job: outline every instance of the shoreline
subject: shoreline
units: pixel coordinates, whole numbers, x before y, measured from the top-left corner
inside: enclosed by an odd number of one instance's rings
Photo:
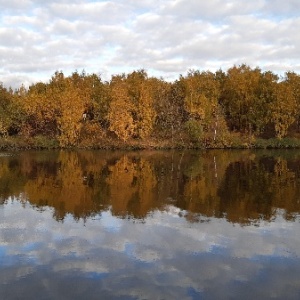
[[[236,141],[230,145],[206,145],[203,143],[199,144],[185,143],[182,141],[173,142],[169,140],[161,141],[141,141],[133,140],[125,142],[118,140],[108,140],[98,141],[95,143],[83,143],[73,146],[60,146],[57,140],[45,139],[42,140],[33,138],[29,139],[25,139],[20,137],[0,137],[0,151],[4,152],[9,151],[36,150],[112,150],[110,151],[119,150],[129,151],[140,150],[214,150],[221,149],[219,150],[257,149],[300,149],[300,139],[296,138],[287,138],[279,139],[275,138],[267,139],[252,139],[251,142],[242,140]]]

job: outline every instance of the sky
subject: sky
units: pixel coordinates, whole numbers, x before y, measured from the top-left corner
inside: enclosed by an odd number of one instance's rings
[[[166,80],[175,80],[190,69],[215,71],[221,68],[225,71],[234,65],[246,64],[252,67],[259,67],[263,70],[270,70],[280,75],[287,71],[300,72],[300,0],[170,0],[109,0],[105,1],[81,0],[0,0],[0,81],[6,86],[19,87],[22,83],[26,86],[39,81],[47,82],[56,71],[63,71],[65,75],[84,70],[87,74],[95,73],[105,80],[109,80],[112,75],[129,72],[144,68],[150,76],[162,77]]]

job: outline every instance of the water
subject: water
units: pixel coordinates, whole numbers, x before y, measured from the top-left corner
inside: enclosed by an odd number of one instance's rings
[[[300,152],[290,151],[198,151],[108,152],[94,151],[22,152],[0,155],[0,299],[274,299],[300,299]]]

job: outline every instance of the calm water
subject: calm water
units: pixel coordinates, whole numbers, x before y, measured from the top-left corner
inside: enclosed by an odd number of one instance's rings
[[[0,299],[300,299],[300,151],[277,151],[139,152],[103,152],[99,151],[61,152],[38,152],[0,153]]]

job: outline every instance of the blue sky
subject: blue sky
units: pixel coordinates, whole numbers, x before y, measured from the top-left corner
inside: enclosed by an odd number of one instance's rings
[[[234,65],[245,63],[253,67],[259,66],[264,70],[271,70],[280,75],[289,70],[300,72],[300,0],[209,0],[121,0],[99,1],[77,0],[12,0],[8,1],[0,0],[0,80],[6,86],[19,87],[22,83],[28,85],[33,82],[49,80],[56,70],[61,70],[67,75],[76,70],[99,74],[105,80],[109,80],[111,75],[143,68],[147,70],[148,74],[173,80],[190,69],[209,70],[214,71],[220,68],[225,70]]]

